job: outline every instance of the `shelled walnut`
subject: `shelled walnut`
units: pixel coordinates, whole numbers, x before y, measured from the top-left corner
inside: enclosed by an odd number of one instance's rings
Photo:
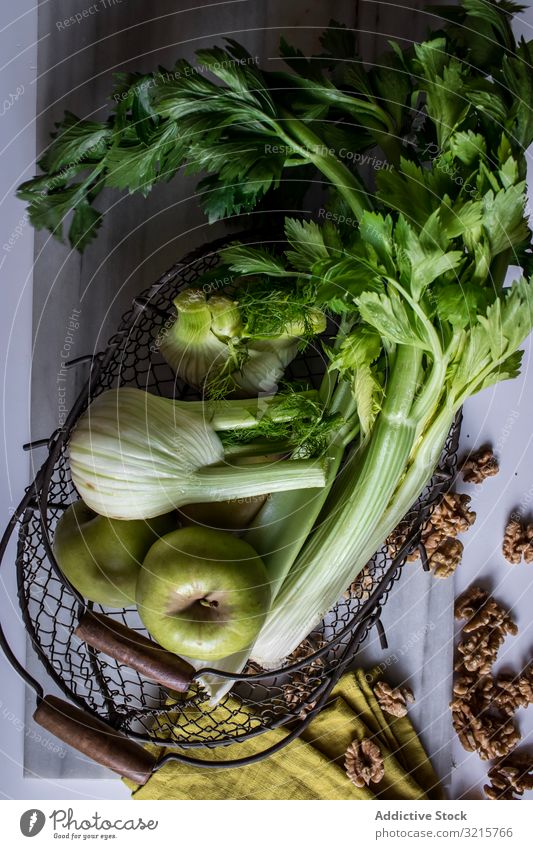
[[[408,540],[411,541],[412,529],[409,522],[404,521],[397,526],[386,539],[385,544],[391,557],[393,557],[397,555],[402,547]],[[418,552],[416,549],[407,556],[407,561],[415,561],[418,557]]]
[[[517,634],[517,626],[504,608],[494,599],[485,597],[484,603],[480,604],[463,627],[462,638],[457,647],[457,651],[460,656],[455,668],[459,670],[463,669],[480,674],[489,674],[499,650],[507,634]],[[463,607],[465,601],[458,600],[460,609],[464,612]]]
[[[454,683],[451,707],[453,725],[461,743],[467,751],[476,751],[481,759],[487,760],[508,755],[519,741],[520,735],[512,716],[525,699],[517,687],[520,677],[501,674],[495,678],[490,674],[499,649],[506,636],[517,632],[516,624],[506,610],[482,588],[472,585],[455,602],[455,615],[457,619],[466,620],[457,649],[458,656],[455,667],[459,674]]]
[[[477,713],[486,710],[491,704],[493,692],[493,682],[491,676],[480,676],[473,673],[464,672],[455,679],[453,686],[454,702],[462,701],[475,709]]]
[[[516,634],[518,629],[510,614],[481,587],[472,585],[457,598],[454,607],[455,618],[465,622],[457,649],[458,656],[454,668],[459,673],[453,684],[453,698],[450,704],[453,726],[464,749],[478,754],[481,760],[499,760],[488,772],[490,784],[484,786],[485,795],[491,799],[514,799],[526,789],[533,789],[533,761],[513,752],[520,740],[520,732],[513,718],[517,709],[533,703],[533,662],[521,674],[501,673],[492,676],[492,668],[501,645],[508,634]]]
[[[502,552],[506,560],[510,563],[516,565],[520,563],[523,559],[528,563],[533,562],[533,524],[526,524],[516,517],[512,515],[505,528],[502,546]]]
[[[305,676],[295,674],[289,683],[282,685],[283,699],[290,711],[300,719],[304,719],[308,714],[316,705],[316,701],[311,698],[314,689],[311,685],[309,679]]]
[[[445,538],[438,546],[428,561],[436,578],[446,578],[452,575],[461,561],[464,548],[463,543],[457,539]]]
[[[362,741],[354,740],[347,749],[345,756],[345,768],[348,777],[356,787],[360,788],[368,786],[372,783],[379,783],[382,779],[384,775],[384,764],[382,755],[378,746],[372,741],[368,739],[363,739]]]
[[[463,479],[466,483],[480,484],[488,477],[496,475],[499,471],[499,465],[497,460],[490,447],[484,447],[476,452],[468,454],[461,462],[458,469],[462,473]]]
[[[506,716],[511,716],[521,707],[527,707],[529,703],[528,696],[520,687],[523,675],[518,675],[510,673],[501,673],[494,677],[490,675],[480,675],[461,670],[461,674],[455,679],[453,687],[453,694],[455,699],[461,699],[474,706],[478,712],[490,709],[495,710]]]
[[[493,800],[515,800],[515,796],[511,787],[504,784],[501,789],[492,784],[490,785],[485,785],[483,789],[488,799]]]
[[[520,691],[520,676],[507,673],[501,673],[492,680],[492,694],[491,699],[493,706],[506,715],[513,715],[519,707],[527,707],[529,702],[525,694]]]
[[[518,631],[516,624],[510,615],[501,604],[493,598],[488,598],[485,602],[469,619],[463,627],[463,633],[471,633],[484,628],[491,628],[500,627],[502,631],[505,635],[510,634],[515,635]]]
[[[429,561],[431,561],[432,556],[438,549],[440,545],[448,539],[452,539],[454,537],[447,537],[443,530],[433,525],[430,520],[423,528],[420,541],[424,547]],[[413,552],[412,559],[418,559],[419,555],[418,551]]]
[[[285,662],[286,666],[303,661],[309,658],[309,662],[304,665],[298,670],[292,673],[290,681],[282,685],[283,700],[289,709],[294,712],[300,707],[297,716],[303,720],[314,707],[317,702],[312,697],[320,683],[319,679],[325,667],[325,660],[323,655],[313,659],[312,655],[324,646],[324,640],[319,636],[312,635],[304,640],[287,658]]]
[[[474,614],[478,612],[488,599],[488,592],[478,586],[472,585],[455,600],[454,613],[456,619],[470,619]]]
[[[470,496],[453,492],[445,493],[441,502],[437,504],[422,532],[421,540],[429,558],[446,539],[455,539],[458,534],[467,531],[475,521],[476,516],[475,512],[469,509]]]
[[[533,704],[533,663],[532,663],[520,674],[518,681],[518,687],[521,697],[524,701],[525,705],[529,706]]]
[[[445,536],[453,537],[468,530],[475,521],[476,517],[476,513],[468,508],[472,497],[463,493],[449,492],[444,495],[442,500],[436,507],[431,517],[431,522],[434,528],[441,530]]]
[[[404,687],[392,688],[386,681],[379,681],[374,688],[374,693],[379,705],[384,712],[396,717],[404,717],[407,713],[407,703],[414,702],[414,695],[409,687]]]
[[[485,634],[479,632],[475,632],[466,640],[461,641],[458,646],[458,651],[461,656],[455,664],[455,669],[460,672],[463,668],[470,672],[475,672],[480,675],[486,675],[490,672],[495,661],[499,650],[504,640],[505,636],[499,628],[495,628],[493,631]]]
[[[475,702],[476,706],[481,710],[493,708],[506,715],[511,715],[522,707],[526,707],[530,704],[529,697],[521,688],[522,675],[518,675],[510,673],[501,673],[494,677],[490,675],[484,676],[466,672],[460,675],[454,682],[453,691],[455,697],[467,699],[471,703]]]
[[[490,799],[514,799],[518,796],[522,796],[525,791],[533,789],[533,756],[529,753],[518,750],[493,765],[488,771],[489,785],[485,785],[484,790],[486,796]]]
[[[309,658],[318,651],[325,646],[324,639],[320,636],[313,635],[303,640],[291,654],[286,658],[285,665],[289,666]],[[324,667],[325,662],[323,655],[316,658],[310,659],[309,663],[301,668],[309,673],[319,671]]]
[[[490,760],[508,755],[515,747],[521,738],[517,727],[511,718],[504,718],[482,711],[478,712],[475,702],[472,704],[462,698],[457,698],[451,701],[452,723],[462,745],[466,751],[476,751],[482,760]]]
[[[420,540],[426,551],[430,568],[432,568],[436,577],[443,578],[450,576],[455,570],[460,562],[463,551],[463,544],[456,539],[457,535],[469,529],[476,519],[476,512],[469,510],[470,498],[467,494],[448,492],[436,506],[427,522],[422,529]],[[389,536],[387,543],[392,555],[396,553],[405,542],[407,538],[407,533],[405,529],[398,528]],[[408,561],[415,561],[420,556],[416,550],[406,557]]]

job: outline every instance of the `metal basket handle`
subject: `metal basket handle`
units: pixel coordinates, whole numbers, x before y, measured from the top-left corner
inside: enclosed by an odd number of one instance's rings
[[[64,700],[49,694],[41,700],[33,716],[35,722],[68,745],[102,765],[140,785],[144,785],[152,773],[158,756],[152,754],[120,732],[111,728],[103,721]]]
[[[195,671],[190,664],[178,656],[162,648],[142,635],[108,616],[92,611],[85,611],[74,633],[77,637],[96,649],[138,672],[147,679],[159,684],[169,690],[180,692],[187,692],[191,684]]]

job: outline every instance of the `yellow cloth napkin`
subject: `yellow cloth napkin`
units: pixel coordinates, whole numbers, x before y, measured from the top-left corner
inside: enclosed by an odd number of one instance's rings
[[[155,772],[143,787],[124,779],[135,800],[190,800],[215,799],[268,800],[423,799],[443,799],[443,794],[438,779],[408,717],[395,718],[383,713],[371,689],[379,677],[379,670],[357,671],[344,676],[334,689],[326,706],[311,722],[299,738],[264,761],[237,768],[202,769],[171,761]],[[381,782],[361,789],[354,786],[347,776],[344,767],[344,756],[350,742],[370,738],[379,746],[384,759],[385,773]],[[243,743],[216,749],[194,750],[194,757],[222,761],[252,755],[282,740],[288,732],[285,728],[278,728]],[[162,754],[176,750],[175,746],[163,749],[150,745],[149,749]]]

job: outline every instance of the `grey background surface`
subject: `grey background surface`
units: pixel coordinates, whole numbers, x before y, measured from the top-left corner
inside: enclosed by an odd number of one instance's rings
[[[102,7],[79,23],[64,27],[64,19],[90,5],[56,0],[39,4],[38,16],[30,0],[25,0],[28,14],[13,26],[11,13],[6,22],[17,35],[6,42],[13,69],[12,92],[24,73],[28,79],[24,96],[8,116],[14,126],[1,125],[14,160],[4,175],[6,199],[2,206],[2,227],[9,235],[25,208],[11,199],[13,186],[33,171],[34,153],[43,151],[53,124],[67,108],[83,118],[99,118],[107,113],[114,70],[149,70],[159,64],[170,66],[179,54],[190,59],[195,49],[218,42],[225,34],[236,38],[267,63],[276,55],[276,45],[281,34],[305,50],[316,50],[318,35],[332,17],[357,29],[360,51],[370,60],[386,37],[417,40],[431,21],[418,10],[424,3],[387,4],[378,2],[247,0],[208,4],[162,0],[155,4],[126,0]],[[181,175],[145,199],[108,192],[99,206],[110,209],[99,238],[82,257],[43,234],[36,234],[33,273],[33,309],[30,302],[32,230],[28,227],[4,260],[12,303],[1,320],[8,322],[4,387],[8,401],[4,410],[7,511],[18,500],[31,471],[18,446],[28,436],[31,389],[31,432],[34,439],[49,434],[57,425],[59,416],[56,377],[67,321],[73,309],[82,310],[71,356],[99,350],[113,331],[121,314],[134,296],[188,250],[222,233],[224,226],[208,227],[199,209],[192,180]],[[450,795],[478,795],[484,768],[454,743],[449,716],[453,623],[451,612],[454,581],[437,581],[410,565],[393,593],[383,616],[391,649],[383,653],[373,633],[361,661],[385,663],[391,681],[408,681],[419,697],[411,715],[441,777],[449,777],[454,757],[457,764],[449,783]],[[531,591],[531,569],[511,574],[498,551],[506,516],[532,484],[529,412],[533,407],[533,386],[526,371],[520,381],[471,401],[466,409],[464,443],[480,444],[489,437],[505,451],[502,475],[474,494],[480,521],[466,539],[466,556],[456,584],[459,589],[479,573],[496,587],[503,585],[503,600],[514,604],[524,633],[520,642],[506,650],[502,662],[522,663],[531,645],[526,593]],[[35,730],[27,716],[23,733],[15,730],[23,715],[23,689],[9,669],[5,669],[7,687],[0,724],[4,765],[0,791],[13,798],[127,797],[122,784],[71,751],[53,752],[35,739]],[[21,650],[21,629],[11,588],[2,604],[9,610],[13,637]],[[66,402],[74,398],[84,375],[71,375]],[[520,717],[525,733],[533,726],[530,716]],[[27,278],[22,301],[16,298],[20,281]],[[16,127],[25,126],[19,142],[13,143]],[[33,653],[28,651],[28,666],[37,669]],[[508,417],[512,416],[512,437],[506,437]],[[22,741],[26,778],[22,779]]]

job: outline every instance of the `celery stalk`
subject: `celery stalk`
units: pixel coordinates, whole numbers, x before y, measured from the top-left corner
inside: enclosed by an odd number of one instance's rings
[[[360,465],[342,475],[338,483],[344,497],[335,498],[335,507],[312,535],[294,564],[277,597],[253,650],[253,656],[258,662],[268,664],[276,663],[292,652],[335,603],[342,592],[374,552],[376,532],[383,540],[382,515],[390,503],[410,456],[416,431],[416,422],[410,415],[416,392],[421,356],[417,349],[402,346],[397,350],[384,407],[378,419]]]
[[[245,537],[263,559],[269,575],[273,602],[276,597],[294,562],[312,530],[324,506],[339,469],[344,453],[346,444],[340,431],[327,452],[327,468],[326,483],[323,489],[307,491],[298,490],[277,493],[267,500],[256,517]]]

